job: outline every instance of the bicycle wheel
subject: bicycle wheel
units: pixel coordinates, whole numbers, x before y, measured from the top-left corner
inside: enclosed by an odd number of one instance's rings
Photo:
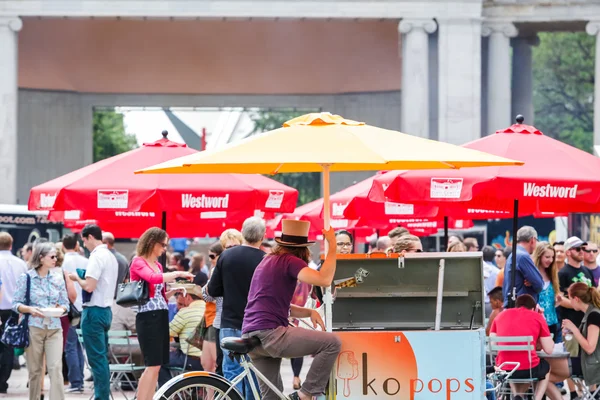
[[[223,378],[207,375],[209,376],[196,376],[182,377],[167,388],[162,394],[157,394],[153,400],[244,400],[235,387],[231,389],[231,383]]]

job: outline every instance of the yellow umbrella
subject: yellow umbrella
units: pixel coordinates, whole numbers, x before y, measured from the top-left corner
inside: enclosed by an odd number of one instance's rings
[[[453,169],[465,167],[519,165],[524,163],[462,147],[421,138],[390,130],[375,127],[327,113],[312,113],[287,121],[282,128],[260,134],[218,149],[201,152],[179,158],[140,170],[135,173],[250,173],[269,174],[303,172],[323,172],[324,216],[324,226],[327,230],[330,226],[330,172],[423,169]],[[327,330],[331,331],[332,326],[331,307],[332,301],[330,288],[327,288],[325,297]]]
[[[268,174],[302,172],[323,172],[324,208],[324,227],[330,227],[329,172],[424,169],[453,169],[467,167],[513,165],[523,165],[521,162],[450,144],[416,137],[399,132],[375,127],[327,113],[312,113],[287,121],[282,128],[260,134],[215,150],[206,151],[175,159],[140,170],[135,173],[251,173]]]

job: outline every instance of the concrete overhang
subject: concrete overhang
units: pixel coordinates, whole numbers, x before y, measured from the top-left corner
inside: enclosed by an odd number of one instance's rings
[[[71,17],[115,17],[200,18],[312,18],[325,19],[329,18],[352,19],[395,19],[416,17],[462,19],[481,18],[482,0],[431,0],[427,1],[417,0],[371,0],[367,1],[345,0],[210,0],[195,1],[182,0],[0,0],[0,16]]]

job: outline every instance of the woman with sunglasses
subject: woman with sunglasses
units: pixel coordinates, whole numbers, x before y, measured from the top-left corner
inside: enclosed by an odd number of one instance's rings
[[[162,265],[157,261],[165,252],[168,246],[168,237],[166,231],[155,227],[147,230],[141,237],[137,245],[137,255],[132,262],[130,268],[131,281],[145,280],[149,287],[149,301],[145,304],[140,306],[136,318],[136,328],[139,343],[146,367],[139,381],[137,398],[141,400],[151,400],[155,391],[161,366],[169,363],[169,343],[170,339],[169,328],[168,308],[167,301],[177,290],[166,291],[166,283],[175,281],[177,278],[192,279],[194,275],[184,271],[178,271],[163,273]]]
[[[201,362],[204,370],[210,372],[215,372],[222,375],[222,366],[223,354],[220,346],[217,346],[217,339],[219,336],[220,323],[222,307],[222,297],[213,298],[207,294],[207,284],[202,288],[202,296],[206,303],[204,322],[207,327],[202,348]],[[210,268],[209,273],[209,279],[223,250],[223,247],[220,240],[209,247]],[[227,232],[231,230],[226,230],[221,237]],[[218,327],[214,326],[218,323]]]
[[[55,270],[57,258],[55,244],[48,242],[34,244],[32,255],[29,261],[29,271],[18,278],[16,291],[13,298],[13,311],[25,314],[30,314],[29,322],[29,347],[25,350],[25,354],[29,376],[29,400],[39,400],[44,377],[43,362],[45,356],[48,373],[50,379],[50,398],[58,400],[64,399],[64,383],[62,369],[63,339],[60,317],[46,317],[41,310],[45,308],[58,308],[68,312],[69,308],[69,300],[62,270]],[[26,292],[28,279],[30,283],[30,303],[26,305]]]

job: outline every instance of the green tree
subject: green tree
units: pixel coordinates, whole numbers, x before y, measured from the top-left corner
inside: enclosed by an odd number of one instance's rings
[[[124,115],[113,111],[95,111],[93,117],[93,161],[96,162],[133,149],[137,147],[137,141],[135,136],[125,132]]]
[[[592,152],[593,138],[593,120],[595,44],[595,38],[583,32],[554,32],[550,33],[539,33],[540,41],[539,46],[533,48],[534,103],[535,113],[535,126],[545,134],[588,152]]]
[[[299,192],[298,205],[302,205],[321,197],[321,173],[286,173],[284,174],[278,174],[270,177],[286,185],[296,188]],[[258,133],[273,130],[282,127],[283,123],[298,116],[305,114],[311,111],[283,110],[257,110],[250,114],[255,126],[253,133]]]

